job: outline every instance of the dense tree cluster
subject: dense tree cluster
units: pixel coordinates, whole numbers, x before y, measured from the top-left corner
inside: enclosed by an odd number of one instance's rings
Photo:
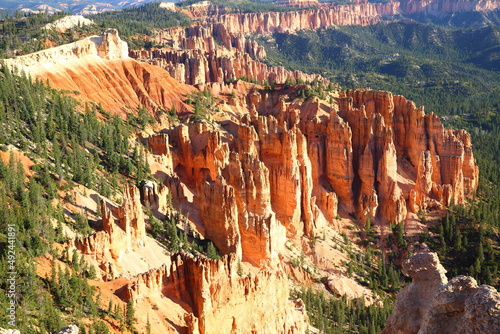
[[[193,113],[190,117],[189,120],[194,122],[199,121],[205,121],[209,120],[211,115],[215,112],[216,100],[212,93],[207,89],[202,92],[196,91],[187,95],[186,104],[191,104],[193,107]]]
[[[160,2],[153,2],[137,7],[132,7],[119,11],[110,11],[88,16],[88,18],[92,20],[97,24],[101,31],[111,27],[117,29],[127,42],[131,43],[131,47],[139,47],[144,46],[144,42],[142,42],[138,39],[130,38],[139,35],[150,35],[154,29],[166,28],[176,26],[188,26],[192,21],[187,15],[162,8],[159,6]]]
[[[71,97],[48,87],[44,83],[12,73],[4,66],[0,71],[0,150],[5,151],[16,149],[26,152],[35,163],[31,168],[32,177],[26,178],[27,170],[12,152],[8,163],[0,162],[0,291],[0,327],[7,327],[6,306],[9,301],[4,293],[8,276],[7,237],[8,225],[15,226],[16,234],[17,265],[18,327],[23,333],[53,332],[61,327],[62,319],[78,319],[91,317],[96,321],[88,329],[89,333],[106,333],[104,323],[96,320],[102,316],[94,291],[88,284],[87,279],[96,279],[96,269],[88,266],[76,254],[59,254],[52,246],[65,241],[62,224],[72,227],[74,231],[86,234],[91,232],[88,219],[83,212],[72,216],[64,213],[61,201],[73,201],[69,191],[74,184],[79,183],[96,190],[106,196],[119,189],[119,182],[136,182],[148,177],[150,170],[144,155],[145,148],[139,145],[132,146],[128,139],[135,126],[143,128],[145,118],[139,113],[131,118],[136,125],[127,124],[117,115],[112,116],[96,105],[81,106]],[[48,254],[66,263],[65,270],[53,267],[52,277],[45,279],[36,274],[35,258]],[[58,191],[66,192],[66,197],[60,198]]]
[[[48,38],[55,37],[59,38],[56,34],[41,28],[48,24],[70,14],[66,12],[61,12],[51,15],[45,12],[27,14],[19,12],[14,16],[4,15],[0,11],[0,58],[6,58],[29,53],[45,48],[44,41]]]
[[[110,115],[97,105],[86,105],[83,113],[76,111],[81,107],[70,97],[50,88],[40,81],[32,82],[30,78],[13,75],[5,66],[0,73],[0,122],[5,130],[0,133],[0,145],[13,145],[23,150],[29,149],[42,158],[47,160],[47,164],[41,164],[36,167],[40,172],[41,181],[54,193],[54,182],[73,181],[94,189],[102,191],[105,195],[109,195],[111,186],[117,187],[116,179],[112,178],[111,183],[95,171],[104,169],[114,175],[123,174],[141,181],[150,171],[141,146],[131,146],[128,139],[134,124],[143,127],[145,123],[143,114],[139,111],[138,116],[129,116],[128,120],[134,120],[126,124],[118,115]],[[99,117],[107,118],[106,122],[99,121]]]
[[[8,166],[0,160],[0,292],[0,327],[8,327],[8,318],[5,313],[10,299],[6,299],[7,280],[10,276],[9,264],[6,250],[8,246],[6,234],[8,224],[15,226],[15,247],[16,257],[15,261],[16,281],[17,319],[18,329],[24,333],[54,332],[62,327],[62,319],[71,316],[77,319],[92,317],[97,320],[99,309],[94,290],[87,282],[87,278],[96,279],[96,271],[94,267],[90,267],[75,253],[70,257],[67,253],[61,254],[51,246],[63,240],[62,229],[53,227],[54,221],[60,226],[65,219],[61,207],[53,205],[47,188],[40,183],[38,173],[27,181],[25,179],[25,170],[20,162],[11,155]],[[44,278],[37,275],[35,257],[48,254],[63,261],[67,264],[63,270],[53,262],[51,276]]]
[[[385,321],[392,311],[390,301],[384,302],[383,306],[378,306],[374,305],[366,306],[364,301],[361,299],[350,300],[345,297],[341,298],[332,297],[327,298],[323,292],[315,292],[310,288],[305,290],[295,291],[292,295],[293,298],[301,298],[306,305],[309,317],[313,326],[325,334],[340,334],[349,333],[372,334],[380,333],[385,326]]]
[[[500,255],[498,250],[499,238],[496,232],[496,227],[488,222],[488,213],[485,205],[479,204],[479,206],[472,206],[467,209],[460,207],[456,207],[452,208],[447,216],[441,220],[441,224],[431,228],[431,232],[422,236],[422,241],[426,241],[440,256],[450,278],[459,275],[467,275],[476,278],[479,284],[486,284],[498,287],[499,266],[497,260]],[[497,215],[498,211],[493,214]]]

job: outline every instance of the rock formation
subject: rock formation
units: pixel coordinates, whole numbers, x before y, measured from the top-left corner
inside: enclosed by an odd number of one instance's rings
[[[170,267],[165,266],[138,276],[133,281],[117,292],[125,299],[133,298],[136,304],[149,295],[160,293],[164,295],[181,299],[192,312],[193,316],[188,316],[187,327],[187,332],[195,334],[214,333],[304,333],[306,329],[307,317],[304,306],[301,300],[292,301],[288,300],[289,294],[288,281],[285,274],[279,269],[262,269],[254,276],[238,276],[237,261],[235,256],[226,256],[220,261],[197,257],[182,252],[172,256],[172,263]]]
[[[469,135],[463,131],[445,130],[434,114],[426,115],[410,101],[390,93],[367,90],[358,90],[342,93],[331,107],[313,99],[304,101],[296,98],[296,90],[268,92],[255,89],[241,102],[250,113],[236,116],[234,128],[221,129],[204,123],[180,125],[148,138],[153,155],[159,156],[172,172],[166,179],[165,183],[171,193],[174,207],[190,213],[190,217],[203,237],[213,241],[222,254],[235,253],[244,260],[258,265],[261,260],[271,259],[283,249],[286,238],[317,235],[325,225],[333,226],[338,213],[351,214],[363,221],[367,216],[382,224],[405,221],[408,212],[416,213],[421,209],[459,203],[472,196],[477,188],[478,172],[472,153]],[[160,197],[151,185],[148,190],[151,203],[157,203]]]
[[[259,160],[257,148],[252,151],[241,152],[241,156],[224,142],[223,134],[205,124],[195,124],[188,126],[182,125],[171,130],[169,134],[169,142],[172,146],[169,150],[172,155],[172,165],[179,182],[167,181],[176,207],[191,211],[190,217],[197,223],[204,237],[211,239],[223,254],[236,253],[240,258],[242,253],[244,260],[258,264],[261,259],[268,259],[277,254],[284,244],[285,232],[283,228],[276,220],[275,215],[271,209],[269,176],[266,166]],[[161,146],[156,146],[152,153],[166,152]],[[250,135],[257,136],[253,130],[249,129]],[[252,143],[240,143],[244,148]],[[240,138],[251,142],[252,138]],[[195,195],[185,196],[187,192]],[[213,203],[219,203],[216,207]]]
[[[283,83],[288,80],[305,82],[322,81],[327,81],[319,75],[312,75],[303,73],[299,71],[289,71],[282,67],[271,67],[251,58],[262,58],[264,51],[259,49],[252,51],[252,53],[244,53],[237,51],[230,53],[220,50],[210,53],[205,53],[198,49],[174,50],[162,49],[151,51],[130,52],[131,57],[165,69],[169,72],[170,75],[182,83],[193,85],[215,82],[221,83],[243,78],[246,80],[261,83]]]
[[[353,183],[353,191],[360,215],[366,215],[378,207],[378,212],[390,221],[401,221],[405,216],[407,211],[416,212],[421,208],[458,203],[463,203],[464,199],[473,196],[478,184],[478,170],[473,157],[469,134],[462,130],[454,131],[445,129],[435,114],[425,115],[423,108],[418,108],[411,102],[400,96],[394,96],[390,93],[362,90],[344,92],[339,102],[339,115],[345,119],[352,128],[352,146],[353,150],[352,167],[358,171],[360,183]]]
[[[135,51],[130,52],[131,57],[166,69],[172,77],[183,83],[194,85],[212,82],[225,82],[244,77],[249,80],[261,83],[267,82],[271,84],[274,82],[283,83],[288,79],[294,81],[299,80],[311,82],[315,80],[326,82],[320,75],[312,75],[303,73],[299,71],[289,71],[281,67],[270,67],[258,61],[266,56],[264,48],[253,41],[247,39],[243,33],[230,33],[223,24],[212,24],[196,25],[186,28],[171,28],[158,31],[154,38],[157,44],[163,46],[162,49]],[[217,46],[216,39],[221,42],[222,46]]]
[[[361,299],[365,301],[365,305],[369,305],[373,304],[374,300],[372,291],[362,286],[354,280],[354,279],[339,275],[331,275],[326,278],[325,284],[329,290],[339,297],[343,297],[345,296],[351,299]]]
[[[472,277],[458,276],[448,281],[444,275],[445,271],[440,263],[436,253],[420,253],[404,261],[402,270],[405,275],[412,278],[412,282],[398,293],[392,314],[386,321],[387,327],[383,330],[383,334],[396,334],[467,333],[498,333],[500,329],[500,295],[493,287],[485,285],[478,287],[476,282]]]
[[[392,333],[417,333],[423,321],[423,317],[430,309],[435,296],[442,287],[447,283],[447,279],[444,274],[446,271],[440,263],[436,253],[420,253],[404,261],[402,265],[402,270],[403,274],[412,278],[412,282],[399,292],[394,307],[393,312],[387,321],[387,328],[382,332],[387,334]]]
[[[255,32],[266,34],[277,32],[287,32],[292,33],[302,29],[314,30],[339,25],[367,25],[379,23],[382,19],[393,16],[421,13],[436,16],[459,12],[488,11],[499,9],[499,2],[492,0],[419,0],[397,1],[373,3],[366,0],[355,0],[348,4],[340,4],[333,2],[319,2],[315,0],[283,0],[274,3],[279,6],[303,8],[299,11],[264,12],[254,13],[238,13],[228,8],[208,4],[188,7],[187,12],[190,16],[205,19],[211,22],[222,23],[227,26],[230,32],[251,33]]]
[[[44,29],[51,30],[55,30],[61,33],[63,33],[68,30],[76,26],[92,25],[94,22],[86,18],[81,15],[71,15],[55,21],[46,25]]]
[[[79,334],[80,332],[79,328],[75,325],[70,325],[63,328],[55,334]]]
[[[320,7],[322,5],[319,1],[315,0],[279,0],[274,2],[274,4],[281,6],[296,8],[316,7]]]
[[[101,104],[105,110],[115,112],[129,111],[142,106],[152,110],[176,108],[179,112],[187,110],[179,94],[188,94],[193,88],[181,84],[172,78],[168,73],[148,64],[129,59],[127,43],[120,39],[116,30],[111,29],[98,36],[94,36],[69,44],[41,51],[36,53],[5,60],[6,65],[24,72],[45,82],[48,80],[52,87],[65,90],[69,88],[77,92],[76,97],[85,101],[91,101]]]
[[[15,67],[30,74],[35,74],[37,69],[41,70],[44,68],[62,64],[67,62],[76,61],[86,56],[94,56],[109,60],[117,59],[128,58],[128,44],[119,38],[117,30],[113,29],[108,29],[100,36],[93,36],[68,44],[44,50],[31,54],[5,60],[7,66]]]
[[[6,329],[0,328],[0,334],[21,334],[19,330],[11,329]]]
[[[248,34],[252,33],[267,34],[276,32],[287,33],[292,33],[301,29],[314,30],[330,27],[336,25],[370,25],[380,22],[381,17],[387,15],[394,15],[398,14],[399,2],[375,3],[364,2],[364,3],[349,5],[337,5],[327,6],[320,8],[307,9],[296,11],[274,12],[242,13],[232,13],[215,16],[211,16],[207,18],[208,22],[223,24],[230,33],[239,33]]]
[[[429,334],[450,332],[459,333],[480,333],[491,334],[500,332],[500,294],[493,287],[484,285],[478,287],[476,282],[473,278],[465,276],[457,276],[449,281],[438,293],[435,297],[432,306],[425,316],[419,331],[420,334]]]
[[[70,240],[66,245],[71,249],[76,249],[85,255],[88,255],[98,263],[100,268],[105,272],[107,279],[116,278],[116,273],[114,269],[114,264],[116,260],[123,256],[124,253],[144,245],[146,236],[146,230],[139,189],[133,186],[129,186],[124,189],[123,205],[116,206],[104,200],[101,203],[102,230],[88,236],[74,240]]]

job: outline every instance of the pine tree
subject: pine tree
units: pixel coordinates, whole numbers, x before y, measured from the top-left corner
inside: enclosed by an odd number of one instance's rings
[[[129,299],[129,301],[127,303],[125,319],[125,323],[128,329],[133,330],[135,321],[135,312],[134,305],[132,299]]]
[[[213,260],[216,260],[220,259],[220,256],[219,256],[215,247],[213,243],[211,242],[209,242],[207,249],[207,257]]]
[[[89,267],[88,278],[93,280],[97,279],[97,274],[95,266],[91,264]]]
[[[240,260],[238,260],[237,270],[237,274],[241,277],[243,274],[243,270],[242,265]]]
[[[41,327],[47,331],[47,332],[52,333],[58,331],[62,326],[62,322],[59,313],[55,307],[52,298],[48,295],[46,295],[42,304],[42,313],[40,317],[40,321]]]
[[[146,334],[151,334],[151,325],[149,317],[149,313],[148,315],[147,320],[147,326],[146,330],[147,330]]]
[[[113,304],[112,297],[110,297],[108,307],[108,313],[111,317],[113,310]]]
[[[122,309],[120,305],[117,305],[115,308],[115,317],[118,321],[120,325],[119,328],[121,332],[125,331],[126,327],[125,321],[124,320],[123,313]]]
[[[80,262],[78,254],[76,250],[74,250],[72,255],[72,259],[71,264],[72,262],[73,269],[75,272],[79,272],[80,270]]]
[[[478,246],[478,253],[477,258],[480,264],[482,264],[483,263],[485,258],[484,253],[483,243],[481,239]]]

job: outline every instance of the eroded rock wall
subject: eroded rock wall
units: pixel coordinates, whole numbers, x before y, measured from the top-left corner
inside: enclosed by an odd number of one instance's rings
[[[186,306],[193,316],[186,317],[188,333],[247,333],[251,332],[284,334],[305,333],[307,326],[307,318],[304,305],[301,300],[289,301],[289,293],[288,280],[284,272],[279,269],[262,268],[255,276],[241,276],[237,273],[238,269],[237,259],[234,255],[226,256],[220,261],[197,257],[181,252],[172,256],[172,264],[140,275],[119,292],[124,299],[134,299],[136,303],[142,298],[146,297],[151,293],[155,294],[160,293],[171,298],[176,297],[186,302]]]
[[[223,24],[230,33],[238,33],[249,34],[253,33],[268,34],[276,32],[287,33],[292,33],[302,29],[313,30],[330,27],[336,25],[370,25],[380,22],[380,18],[385,15],[393,15],[398,14],[399,2],[379,3],[369,3],[364,3],[349,5],[339,5],[327,7],[308,9],[297,11],[273,12],[245,13],[235,14],[237,13],[225,14],[206,19],[210,22]]]
[[[410,101],[387,92],[358,90],[341,93],[331,106],[316,99],[303,100],[296,97],[299,86],[289,90],[271,92],[255,89],[240,101],[249,112],[238,116],[224,128],[204,123],[181,125],[149,138],[153,155],[163,155],[174,173],[167,177],[166,184],[173,195],[174,207],[190,212],[190,218],[196,225],[203,236],[212,240],[223,254],[235,253],[245,261],[257,264],[262,260],[271,259],[283,249],[286,238],[319,235],[325,225],[336,226],[337,214],[354,216],[362,221],[369,217],[383,226],[404,221],[409,213],[416,213],[429,207],[441,208],[452,203],[460,204],[475,194],[478,178],[478,170],[473,157],[469,135],[465,131],[445,130],[434,114],[426,115]]]
[[[215,82],[223,83],[240,78],[261,83],[283,83],[288,80],[308,82],[317,81],[327,82],[320,75],[306,74],[299,71],[290,71],[280,67],[267,66],[258,60],[265,59],[266,54],[264,48],[254,41],[247,39],[243,33],[230,33],[223,24],[215,23],[213,24],[196,25],[186,28],[171,28],[158,31],[154,38],[156,43],[164,48],[150,50],[130,51],[130,57],[167,69],[170,75],[182,83],[193,85]],[[217,45],[216,40],[220,41],[222,45]]]

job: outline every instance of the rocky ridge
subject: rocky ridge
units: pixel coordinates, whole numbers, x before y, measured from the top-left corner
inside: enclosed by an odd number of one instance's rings
[[[123,256],[125,252],[129,252],[145,244],[146,232],[144,216],[138,188],[130,186],[124,189],[123,203],[119,206],[115,206],[103,199],[101,203],[102,230],[88,236],[68,241],[67,246],[70,250],[75,249],[79,250],[81,254],[87,255],[96,260],[104,274],[104,279],[113,279],[119,277],[115,269],[115,261]]]
[[[398,293],[393,312],[386,322],[387,327],[383,330],[382,334],[401,334],[462,333],[498,333],[500,329],[500,294],[493,287],[484,285],[478,286],[474,278],[466,276],[457,276],[448,281],[444,274],[446,272],[440,263],[436,253],[420,253],[404,261],[402,270],[405,275],[412,278],[412,282]]]
[[[4,63],[8,66],[33,75],[45,70],[51,70],[55,66],[70,62],[77,61],[85,57],[90,56],[107,60],[122,59],[128,58],[128,44],[119,38],[117,30],[113,29],[108,29],[100,36],[93,36],[68,44],[44,50],[31,54],[17,57],[13,59],[6,59]]]
[[[314,30],[339,25],[371,25],[379,22],[383,16],[400,14],[398,10],[400,5],[398,2],[380,3],[365,3],[346,5],[334,5],[329,7],[306,9],[294,11],[276,12],[242,13],[231,13],[208,17],[206,22],[223,24],[230,33],[241,33],[245,35],[255,33],[267,35],[275,32],[286,33],[292,33],[301,29]]]
[[[395,17],[420,13],[437,16],[449,13],[498,10],[500,5],[498,1],[488,0],[461,0],[457,1],[447,0],[425,0],[393,1],[385,3],[374,3],[364,0],[356,0],[349,4],[339,4],[331,2],[323,3],[315,1],[277,1],[277,5],[297,8],[302,10],[275,12],[241,13],[228,12],[224,7],[210,5],[198,6],[195,12],[188,6],[188,13],[197,18],[201,18],[212,23],[222,23],[231,34],[239,33],[248,34],[257,33],[267,35],[275,32],[286,33],[293,33],[301,29],[314,30],[340,25],[369,25],[378,23],[386,17]]]
[[[175,80],[165,71],[158,70],[158,68],[142,62],[138,62],[130,58],[127,43],[121,40],[116,29],[109,29],[99,36],[93,36],[73,43],[60,46],[27,55],[5,60],[6,65],[44,81],[48,80],[52,87],[64,90],[70,89],[79,92],[74,96],[81,100],[94,102],[101,105],[106,110],[118,113],[130,108],[136,109],[142,106],[152,110],[169,109],[175,106],[179,112],[188,110],[179,94],[187,94],[194,88],[181,84]]]

